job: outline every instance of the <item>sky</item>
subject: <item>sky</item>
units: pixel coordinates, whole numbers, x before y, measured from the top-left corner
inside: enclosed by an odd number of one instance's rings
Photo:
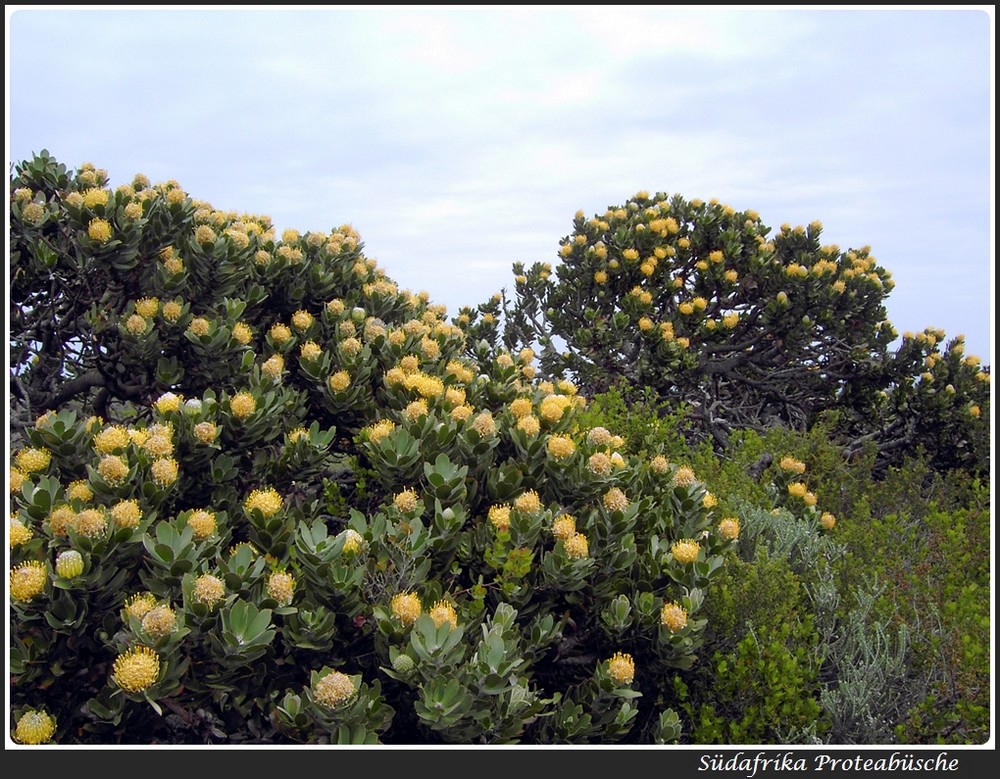
[[[994,251],[994,7],[574,6],[6,6],[7,168],[44,149],[72,169],[88,161],[108,171],[113,187],[142,172],[154,182],[176,179],[191,196],[222,210],[269,215],[277,230],[328,231],[348,222],[361,234],[365,250],[401,288],[426,292],[452,315],[513,285],[513,263],[553,262],[578,210],[595,215],[643,190],[721,201],[739,210],[755,209],[769,227],[823,222],[823,243],[848,248],[866,245],[897,282],[886,302],[888,318],[900,333],[934,327],[966,338],[966,350],[992,366]]]

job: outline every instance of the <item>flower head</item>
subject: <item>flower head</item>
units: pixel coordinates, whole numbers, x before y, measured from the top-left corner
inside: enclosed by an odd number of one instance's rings
[[[249,392],[245,391],[240,391],[230,399],[230,409],[233,416],[238,419],[245,419],[253,414],[257,409],[257,402],[253,395]]]
[[[627,685],[631,684],[634,678],[635,670],[635,666],[634,661],[631,655],[620,652],[616,652],[608,662],[608,672],[612,679],[618,684]]]
[[[107,243],[110,239],[112,235],[112,229],[110,224],[107,220],[99,218],[95,218],[88,224],[88,235],[95,243],[102,244]]]
[[[51,453],[48,449],[42,448],[33,448],[29,447],[23,449],[18,452],[15,458],[15,462],[18,469],[25,474],[45,470],[49,465],[51,461]]]
[[[671,547],[671,553],[676,560],[683,564],[694,563],[698,558],[701,548],[697,541],[690,539],[686,539],[675,542]]]
[[[314,696],[317,702],[329,708],[336,708],[350,701],[357,693],[354,683],[350,676],[338,671],[333,671],[316,682],[313,690]]]
[[[267,592],[270,597],[277,601],[280,606],[285,606],[291,603],[294,592],[295,580],[292,574],[285,571],[275,571],[270,576],[267,583]]]
[[[564,541],[564,546],[567,556],[573,559],[583,559],[589,556],[589,542],[585,535],[576,531],[575,533]]]
[[[55,732],[56,724],[54,719],[44,711],[31,710],[26,712],[18,719],[14,735],[14,740],[21,744],[32,745],[44,744],[51,740]]]
[[[796,474],[802,474],[806,469],[805,464],[791,456],[786,456],[781,459],[779,464],[781,469]]]
[[[419,597],[412,592],[404,592],[396,595],[392,598],[390,607],[392,615],[398,620],[405,625],[409,625],[416,621],[422,612],[422,608]]]
[[[178,476],[178,465],[175,459],[169,458],[159,458],[154,461],[151,466],[150,471],[153,481],[158,485],[162,487],[168,486],[174,483]]]
[[[55,563],[55,569],[58,576],[68,579],[74,578],[82,574],[84,567],[84,562],[81,553],[76,550],[71,549],[61,552],[57,557]]]
[[[514,508],[523,513],[532,516],[540,512],[542,508],[541,502],[537,492],[533,490],[529,490],[519,496],[514,502]]]
[[[200,540],[208,539],[215,532],[216,526],[216,522],[214,513],[203,509],[198,509],[191,514],[187,520],[187,526],[191,527],[194,537]]]
[[[738,538],[740,530],[740,524],[738,519],[733,517],[728,517],[721,520],[718,525],[718,532],[721,537],[728,540],[734,540]]]
[[[499,531],[505,531],[509,530],[510,524],[510,506],[506,504],[498,504],[490,507],[488,513],[488,521]]]
[[[403,513],[408,513],[414,511],[417,507],[419,498],[415,490],[408,488],[396,494],[393,502],[395,507]]]
[[[673,477],[672,482],[675,487],[679,486],[684,487],[692,485],[697,480],[694,472],[691,468],[682,466],[678,468]]]
[[[111,454],[106,454],[100,460],[97,469],[102,478],[109,484],[114,485],[119,485],[124,482],[129,473],[129,466],[123,457]]]
[[[566,541],[576,534],[576,521],[574,517],[567,513],[563,513],[554,519],[551,531],[554,537],[560,540]]]
[[[613,487],[602,497],[603,505],[610,511],[623,511],[629,506],[630,502],[625,493],[619,488]]]
[[[547,453],[553,458],[559,460],[569,457],[574,453],[576,448],[575,444],[571,438],[564,436],[551,436],[547,443]]]
[[[159,676],[160,668],[160,662],[158,654],[151,648],[141,645],[132,648],[119,655],[114,662],[112,677],[117,685],[128,692],[141,692],[154,684]]]
[[[176,614],[169,605],[163,604],[152,608],[143,616],[141,621],[142,629],[153,638],[161,638],[170,634],[176,630]]]
[[[119,528],[133,528],[137,527],[142,517],[142,513],[138,501],[134,499],[121,501],[116,504],[110,509],[109,513],[114,524]]]
[[[118,425],[108,427],[96,434],[93,438],[94,446],[97,451],[105,454],[114,452],[127,447],[131,440],[127,428]]]
[[[225,586],[222,580],[217,577],[210,574],[203,574],[194,581],[192,591],[192,597],[195,602],[202,604],[211,608],[223,598],[225,594]]]
[[[214,442],[217,434],[217,426],[214,422],[208,421],[204,421],[194,425],[193,432],[198,441],[204,444],[210,444]]]
[[[822,512],[820,519],[820,525],[826,530],[831,530],[836,525],[837,519],[831,512]]]
[[[27,602],[43,592],[48,579],[48,573],[45,565],[38,561],[28,561],[19,564],[10,570],[9,579],[9,588],[11,597],[16,601]]]
[[[173,392],[164,392],[154,403],[154,408],[159,412],[164,414],[172,412],[178,411],[183,401],[183,397]]]
[[[271,487],[264,490],[253,490],[244,502],[244,509],[249,513],[255,509],[259,511],[266,517],[270,517],[277,513],[283,507],[283,500],[279,493]]]
[[[437,628],[446,623],[450,624],[453,630],[457,625],[457,614],[452,604],[444,600],[440,600],[429,610],[429,615]]]
[[[156,606],[156,597],[150,592],[141,592],[133,595],[125,601],[124,607],[125,613],[141,622],[142,618],[152,609]]]
[[[342,549],[345,554],[357,554],[362,548],[364,544],[364,540],[360,533],[350,528],[344,531],[344,539]]]
[[[253,332],[249,325],[243,322],[237,322],[232,329],[232,336],[239,344],[244,345],[249,344],[253,337]]]
[[[339,392],[346,390],[351,385],[351,378],[349,373],[343,369],[334,373],[329,377],[328,382],[329,386],[332,391]]]
[[[77,513],[72,523],[73,529],[80,535],[89,538],[96,538],[104,534],[107,529],[107,518],[106,511],[102,508],[99,509],[94,508],[90,509],[86,509]]]
[[[664,603],[661,612],[661,623],[665,626],[672,632],[676,632],[684,628],[687,624],[687,610],[683,607],[675,602]]]

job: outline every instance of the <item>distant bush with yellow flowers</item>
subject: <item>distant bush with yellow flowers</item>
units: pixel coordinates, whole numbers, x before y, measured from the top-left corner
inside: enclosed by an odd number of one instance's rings
[[[733,676],[713,690],[696,679],[709,638],[713,664],[723,655],[709,618],[729,619],[712,598],[748,531],[756,538],[772,509],[794,524],[796,537],[822,539],[842,526],[792,456],[771,464],[749,504],[707,483],[705,455],[688,459],[664,436],[637,441],[568,377],[542,375],[552,355],[501,342],[502,295],[451,318],[425,294],[399,289],[365,252],[359,233],[346,224],[327,232],[275,231],[267,216],[219,210],[188,195],[176,181],[153,184],[141,174],[112,190],[106,172],[87,164],[72,172],[45,152],[15,166],[11,187],[9,624],[11,737],[16,744],[431,744],[676,743],[714,733],[719,701],[736,697],[751,676]],[[696,294],[685,317],[719,312],[719,329],[738,332],[742,320]],[[817,669],[808,665],[788,692],[819,696]],[[620,256],[646,277],[647,258],[624,246]],[[800,733],[812,733],[805,718],[825,710],[800,700]],[[629,304],[638,312],[651,304],[640,287]],[[774,732],[752,721],[734,736]],[[732,269],[711,258],[729,284]],[[664,338],[657,323],[637,325]],[[674,234],[667,216],[657,230]]]

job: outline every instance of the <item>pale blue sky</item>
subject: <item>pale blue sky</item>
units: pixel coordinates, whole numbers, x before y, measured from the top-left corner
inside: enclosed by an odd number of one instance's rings
[[[404,288],[427,291],[452,314],[512,284],[512,262],[552,261],[577,209],[596,214],[643,189],[723,201],[739,209],[754,208],[771,228],[822,221],[825,242],[847,247],[868,245],[897,282],[887,301],[889,318],[900,332],[932,326],[967,337],[967,351],[992,364],[993,266],[993,6],[863,9],[605,6],[364,7],[334,6],[55,8],[7,5],[7,162],[24,160],[43,148],[72,168],[88,161],[108,171],[114,186],[141,172],[156,182],[174,178],[193,196],[224,210],[269,214],[279,229],[326,230],[350,222],[361,234],[367,252]]]

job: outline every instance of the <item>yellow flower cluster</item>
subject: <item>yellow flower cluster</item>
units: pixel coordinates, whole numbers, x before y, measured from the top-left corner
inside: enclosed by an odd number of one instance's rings
[[[628,508],[630,501],[624,492],[619,487],[613,487],[606,492],[602,499],[603,504],[608,511],[623,511]]]
[[[672,632],[676,632],[684,628],[687,624],[688,614],[685,608],[675,602],[668,602],[662,607],[660,620],[663,625]]]
[[[208,538],[216,531],[216,523],[215,514],[209,511],[202,509],[197,509],[187,518],[187,524],[192,530],[193,534],[196,539],[203,540]]]
[[[257,409],[257,405],[256,400],[250,392],[244,391],[239,392],[230,399],[230,409],[233,416],[238,419],[245,419],[253,414]]]
[[[394,596],[391,601],[390,608],[392,615],[404,625],[409,625],[415,622],[422,612],[422,608],[419,597],[414,592],[403,592]]]
[[[418,505],[419,498],[415,490],[408,488],[396,494],[393,501],[394,506],[400,511],[404,513],[408,513],[414,511]]]
[[[28,561],[19,564],[10,570],[9,579],[9,589],[11,597],[15,600],[21,602],[27,602],[43,592],[48,579],[48,573],[45,565],[38,561]]]
[[[174,632],[177,626],[176,613],[169,605],[161,604],[152,608],[143,615],[141,622],[142,629],[150,636],[155,639],[164,637]]]
[[[576,448],[575,444],[571,438],[564,436],[551,436],[547,443],[547,451],[549,455],[555,459],[560,460],[569,457],[574,454]]]
[[[719,522],[718,529],[719,535],[723,538],[729,540],[734,540],[738,538],[740,530],[740,524],[738,519],[733,517],[728,517],[723,519]]]
[[[437,601],[428,613],[437,628],[445,624],[449,624],[453,630],[457,625],[457,615],[454,606],[444,599]]]
[[[676,560],[683,564],[688,564],[696,562],[698,558],[700,550],[700,546],[697,541],[690,539],[686,539],[675,542],[671,547],[671,553]]]
[[[620,652],[615,652],[608,662],[608,672],[612,679],[618,684],[627,685],[631,684],[634,678],[635,670],[635,666],[634,661],[631,655]]]
[[[156,682],[160,672],[160,662],[158,654],[151,648],[141,645],[132,648],[119,655],[114,662],[112,677],[117,685],[128,692],[137,693],[149,688]]]
[[[21,744],[32,745],[44,744],[50,741],[55,733],[56,725],[55,720],[45,712],[34,710],[30,710],[21,715],[17,722],[14,734],[14,740]]]
[[[262,490],[258,489],[253,490],[244,502],[244,509],[249,513],[256,509],[265,517],[271,517],[283,508],[283,500],[279,493],[272,488],[267,488]]]
[[[26,543],[33,537],[33,531],[23,524],[23,522],[15,516],[11,516],[9,523],[9,545],[11,550]]]
[[[589,542],[585,535],[576,531],[575,533],[563,541],[566,555],[572,559],[583,559],[589,556]]]
[[[488,521],[499,531],[505,531],[509,530],[511,518],[510,515],[511,509],[509,505],[505,504],[499,504],[490,507],[488,514]]]
[[[797,474],[801,474],[806,471],[806,464],[789,455],[785,455],[780,461],[779,465],[782,470]]]
[[[316,682],[313,692],[316,701],[329,708],[335,708],[343,705],[353,699],[357,692],[353,680],[347,675],[338,671],[333,671]]]
[[[18,469],[25,474],[32,473],[44,470],[48,467],[51,461],[51,453],[48,449],[42,448],[33,448],[29,447],[23,449],[18,452],[15,458],[15,463]]]
[[[541,511],[542,507],[541,501],[536,491],[530,490],[517,497],[514,502],[514,508],[524,514],[531,516],[535,515]]]
[[[210,574],[203,574],[197,578],[194,582],[192,590],[192,597],[195,602],[202,604],[211,608],[223,598],[225,594],[225,586],[222,580],[217,577]]]
[[[276,601],[281,606],[286,606],[291,603],[294,594],[295,580],[293,575],[286,571],[275,571],[269,576],[266,587],[268,595]]]

